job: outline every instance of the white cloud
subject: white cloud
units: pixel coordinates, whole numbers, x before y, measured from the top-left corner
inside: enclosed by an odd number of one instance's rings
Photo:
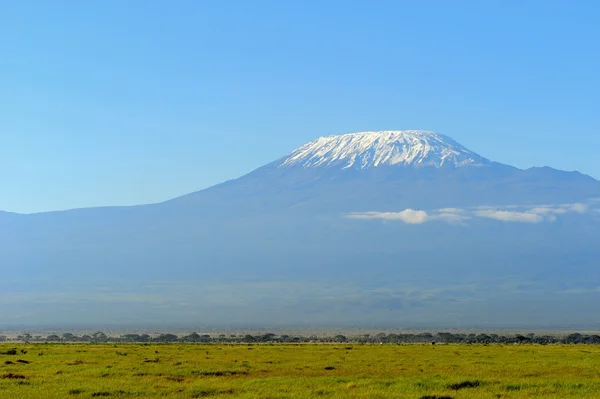
[[[478,210],[480,211],[475,211],[475,215],[483,218],[487,218],[501,221],[510,222],[537,223],[544,221],[544,217],[538,214],[529,212],[503,211],[505,210]]]
[[[569,204],[549,205],[550,204],[522,206],[514,205],[507,205],[500,207],[486,206],[477,206],[469,208],[442,208],[429,211],[409,209],[398,212],[380,212],[374,211],[349,213],[346,217],[354,219],[368,219],[373,220],[400,221],[410,224],[421,224],[433,221],[440,221],[451,223],[465,224],[466,221],[476,218],[483,218],[506,222],[527,223],[553,222],[557,220],[557,216],[572,213],[578,213],[582,214],[591,212],[600,213],[600,209],[590,209],[590,205],[585,203],[573,203]]]
[[[461,223],[472,218],[468,215],[465,210],[457,208],[446,208],[432,211],[431,213],[421,210],[414,210],[409,208],[399,212],[378,212],[374,211],[364,212],[353,212],[346,215],[347,218],[356,219],[376,220],[395,221],[401,221],[410,224],[421,224],[433,221],[443,221],[451,223]]]
[[[397,220],[410,224],[421,224],[427,222],[429,219],[427,212],[420,210],[414,210],[409,208],[399,212],[354,212],[347,215],[347,217],[355,219]]]
[[[476,216],[498,220],[516,222],[538,223],[545,220],[552,222],[556,220],[558,215],[562,215],[570,213],[578,213],[583,214],[589,212],[589,205],[585,203],[574,203],[570,204],[550,205],[547,204],[541,205],[535,205],[529,208],[522,206],[511,205],[498,208],[494,208],[486,206],[475,207],[474,213]],[[517,211],[512,209],[521,209]],[[511,209],[509,212],[507,209]]]
[[[447,214],[453,213],[451,214],[457,214],[464,213],[465,211],[464,209],[458,208],[442,208],[437,210],[437,212]]]
[[[528,212],[537,214],[541,215],[558,214],[564,214],[568,212],[567,209],[561,208],[557,208],[553,206],[549,205],[540,205],[542,206],[537,206],[529,210]]]
[[[458,223],[463,224],[467,220],[471,219],[471,216],[464,213],[461,209],[460,212],[442,212],[442,210],[438,210],[436,214],[432,215],[430,218],[433,220],[440,220],[445,221],[451,223]]]
[[[571,204],[564,204],[560,206],[562,207],[568,211],[579,213],[586,213],[590,207],[586,204],[582,203],[575,203]]]
[[[493,210],[497,208],[490,206],[486,205],[483,205],[479,206],[474,206],[469,209],[478,210]],[[510,207],[511,206],[506,206],[506,208]]]

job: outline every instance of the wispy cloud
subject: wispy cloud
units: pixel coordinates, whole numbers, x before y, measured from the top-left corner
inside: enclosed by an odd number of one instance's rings
[[[472,218],[465,211],[465,210],[457,208],[445,208],[427,212],[423,210],[414,210],[409,208],[399,212],[378,212],[374,211],[364,212],[354,212],[346,215],[347,218],[356,219],[381,220],[388,221],[401,221],[408,224],[421,224],[433,221],[444,221],[450,223],[461,223]]]
[[[542,206],[537,206],[531,209],[529,212],[540,215],[561,214],[569,213],[568,212],[568,210],[564,208],[551,206],[549,205],[540,205]]]
[[[499,210],[479,210],[474,212],[475,215],[480,217],[485,218],[508,222],[540,223],[545,219],[542,215],[530,212],[522,212]]]
[[[406,209],[400,212],[357,212],[351,213],[347,215],[348,218],[359,219],[368,219],[391,220],[397,220],[402,221],[409,224],[421,224],[427,222],[430,218],[427,212],[420,210]]]
[[[562,207],[568,211],[570,211],[580,213],[585,213],[587,212],[589,208],[589,204],[579,203],[576,203],[572,204],[564,204],[560,206]]]
[[[592,209],[593,200],[588,203],[579,203],[551,205],[547,204],[529,206],[509,205],[500,207],[486,206],[479,206],[467,208],[442,208],[428,211],[422,210],[407,209],[397,212],[379,212],[375,211],[363,212],[354,212],[346,215],[347,218],[358,219],[393,221],[401,221],[408,224],[421,224],[434,221],[463,224],[469,220],[478,218],[489,219],[505,222],[528,223],[554,222],[558,216],[573,213],[581,214],[592,213],[600,213],[600,209]]]
[[[447,222],[452,223],[457,223],[461,224],[472,218],[465,210],[458,208],[443,208],[434,211],[433,220],[438,220]]]

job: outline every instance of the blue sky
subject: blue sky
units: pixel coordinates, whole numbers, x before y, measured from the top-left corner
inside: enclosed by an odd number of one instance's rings
[[[595,1],[289,1],[106,1],[96,2],[60,1],[47,2],[7,1],[0,4],[0,209],[23,213],[103,205],[126,205],[161,201],[234,178],[264,164],[321,135],[384,129],[426,129],[444,133],[487,158],[521,167],[549,165],[560,169],[578,170],[600,179],[600,44],[599,3]]]

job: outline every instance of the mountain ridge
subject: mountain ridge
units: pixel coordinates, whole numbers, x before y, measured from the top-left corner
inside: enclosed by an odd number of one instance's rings
[[[209,192],[222,191],[233,186],[244,186],[245,190],[236,192],[237,196],[266,192],[272,194],[277,190],[297,190],[320,181],[324,183],[361,179],[365,181],[370,180],[376,185],[387,184],[392,191],[402,190],[401,186],[392,188],[393,184],[402,183],[405,188],[420,189],[420,185],[413,187],[415,182],[435,179],[437,184],[444,185],[446,179],[458,181],[473,180],[493,182],[501,186],[516,180],[538,183],[544,179],[556,182],[565,181],[578,181],[593,185],[599,182],[595,178],[577,171],[565,171],[546,166],[523,169],[490,160],[470,150],[450,137],[427,130],[384,130],[323,136],[296,148],[286,155],[237,178],[225,181],[198,191],[150,204],[102,207],[89,207],[25,214],[4,212],[4,216],[34,215],[70,212],[80,213],[99,212],[108,207],[111,211],[159,207],[165,204],[181,203]],[[211,206],[218,206],[220,201],[212,201]],[[413,207],[419,205],[413,202],[406,205]],[[372,186],[364,190],[375,190]]]

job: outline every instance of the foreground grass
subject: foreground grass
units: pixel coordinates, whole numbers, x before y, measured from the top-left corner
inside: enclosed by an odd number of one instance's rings
[[[2,344],[0,353],[16,347],[17,355],[0,355],[0,398],[82,398],[86,397],[191,398],[213,397],[232,398],[306,398],[317,397],[340,398],[534,398],[600,398],[600,346],[522,345],[354,345],[350,344],[330,345],[237,345],[153,344],[147,345],[125,344],[32,344],[26,345]]]

